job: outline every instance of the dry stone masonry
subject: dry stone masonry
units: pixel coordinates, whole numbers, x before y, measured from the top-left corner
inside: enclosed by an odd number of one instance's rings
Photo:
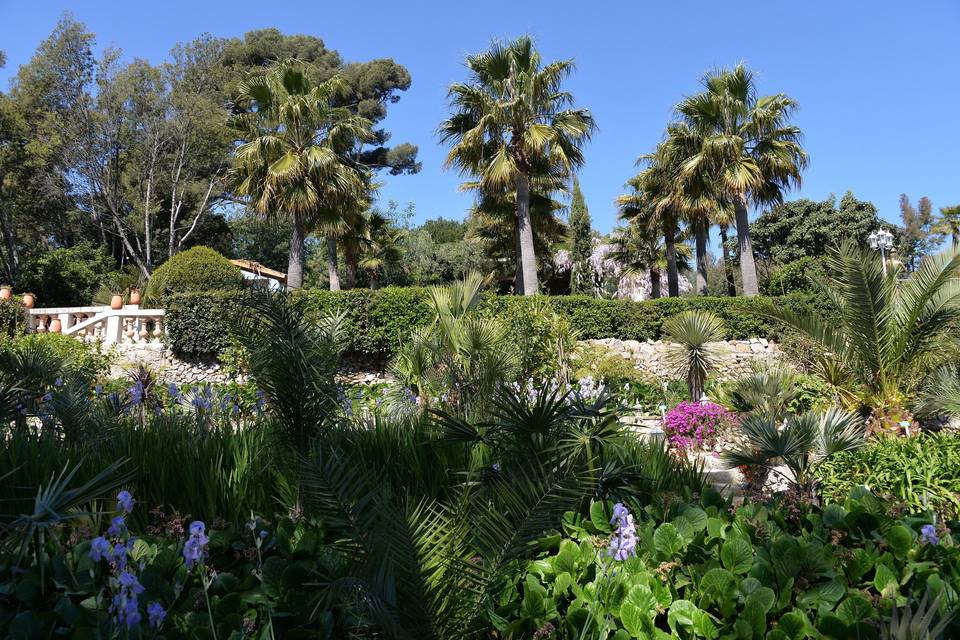
[[[751,372],[756,365],[770,365],[779,361],[783,354],[775,343],[764,338],[745,339],[722,342],[724,351],[718,371],[713,375],[720,380],[730,380]],[[676,376],[665,361],[669,343],[662,341],[643,341],[608,338],[582,341],[585,345],[604,348],[612,353],[631,360],[637,369],[657,378],[668,378]]]

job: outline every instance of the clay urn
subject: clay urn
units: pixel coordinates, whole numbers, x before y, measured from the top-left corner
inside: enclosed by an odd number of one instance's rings
[[[118,310],[123,308],[123,296],[119,294],[114,294],[111,299],[110,307],[114,310]]]
[[[4,300],[6,301],[12,299],[12,287],[9,285],[2,285],[0,288],[0,300]]]
[[[135,288],[130,291],[129,300],[130,304],[135,305],[139,305],[141,300],[141,295],[140,290]]]
[[[32,293],[24,293],[22,297],[22,301],[23,305],[26,309],[32,309],[35,305],[35,295]]]
[[[62,325],[61,321],[57,316],[51,320],[49,331],[51,333],[61,333],[62,329]]]

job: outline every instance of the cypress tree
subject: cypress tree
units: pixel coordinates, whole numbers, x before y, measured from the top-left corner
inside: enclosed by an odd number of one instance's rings
[[[575,176],[574,180],[569,221],[569,231],[572,242],[571,255],[571,293],[592,295],[594,292],[592,272],[588,261],[592,251],[592,233],[590,216],[578,180]]]

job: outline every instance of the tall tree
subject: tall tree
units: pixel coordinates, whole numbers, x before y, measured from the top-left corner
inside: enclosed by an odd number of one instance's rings
[[[951,246],[956,249],[960,242],[960,205],[952,205],[954,206],[942,207],[940,210],[940,215],[935,228],[938,232],[951,237]]]
[[[571,243],[571,289],[574,294],[594,295],[593,279],[589,262],[592,251],[592,236],[591,219],[580,187],[579,180],[574,178],[568,225]]]
[[[833,194],[821,201],[800,199],[776,205],[759,215],[749,227],[755,255],[760,260],[782,265],[806,257],[817,257],[825,255],[831,248],[841,245],[844,239],[849,239],[861,246],[866,245],[869,234],[881,226],[876,207],[871,203],[857,199],[850,190],[838,202]]]
[[[672,297],[679,296],[679,273],[677,255],[677,244],[679,236],[680,211],[676,192],[678,185],[676,178],[678,173],[677,156],[666,143],[662,141],[652,153],[641,156],[639,162],[646,165],[644,169],[627,183],[631,191],[617,199],[621,217],[628,220],[639,216],[646,219],[643,226],[658,227],[664,238],[668,295]]]
[[[753,74],[743,64],[706,75],[703,81],[704,91],[681,101],[676,110],[688,126],[697,132],[702,145],[683,163],[682,170],[688,176],[697,175],[703,183],[713,183],[714,189],[733,204],[737,229],[738,251],[744,294],[751,297],[758,294],[757,276],[749,227],[748,207],[782,202],[785,191],[801,182],[801,172],[807,162],[807,156],[801,145],[801,131],[789,121],[797,106],[796,101],[782,93],[758,97]]]
[[[454,83],[449,90],[450,105],[454,112],[439,128],[442,141],[452,145],[445,164],[478,178],[484,191],[503,192],[514,189],[518,225],[518,240],[524,295],[535,295],[538,291],[537,265],[530,211],[530,182],[536,164],[549,165],[550,172],[566,178],[583,163],[582,146],[594,131],[594,121],[589,111],[570,107],[574,98],[561,87],[574,68],[571,60],[559,61],[544,65],[529,36],[523,36],[508,44],[495,42],[487,52],[467,57],[467,66],[471,74],[467,83]]]
[[[905,268],[909,271],[915,271],[923,257],[931,253],[941,240],[935,227],[936,221],[933,211],[932,202],[925,196],[920,198],[915,208],[906,194],[901,194],[899,203],[902,223],[898,240],[898,248]]]
[[[299,288],[303,281],[305,235],[309,229],[321,228],[327,231],[331,291],[337,289],[335,232],[348,213],[364,205],[369,186],[367,169],[352,160],[350,153],[360,139],[371,138],[369,122],[343,107],[332,106],[332,98],[343,86],[338,77],[316,84],[311,81],[302,62],[287,61],[261,74],[254,75],[239,84],[238,112],[231,122],[244,142],[236,150],[236,193],[249,196],[255,209],[266,215],[289,215],[292,221],[287,279],[289,288]]]

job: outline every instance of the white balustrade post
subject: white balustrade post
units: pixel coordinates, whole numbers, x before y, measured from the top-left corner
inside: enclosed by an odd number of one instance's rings
[[[115,313],[110,315],[106,319],[106,330],[104,336],[104,344],[119,344],[121,341],[121,334],[122,328],[120,315]]]

